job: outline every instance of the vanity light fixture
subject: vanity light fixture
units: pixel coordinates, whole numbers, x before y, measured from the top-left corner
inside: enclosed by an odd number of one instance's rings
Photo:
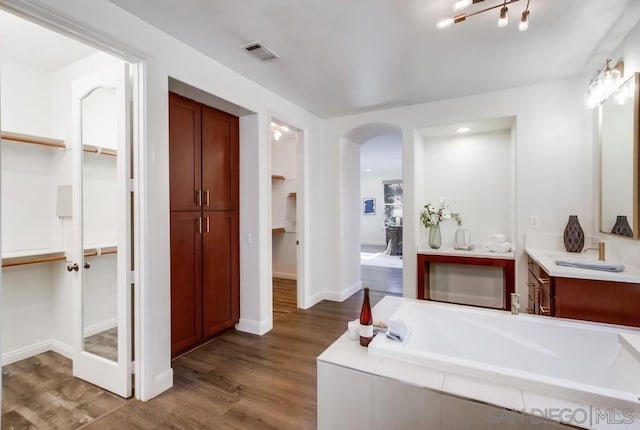
[[[456,132],[461,134],[470,132],[471,130],[471,128],[467,127],[461,127],[457,129]]]
[[[607,98],[615,91],[617,90],[624,74],[624,63],[621,59],[613,66],[611,66],[612,59],[607,59],[606,64],[594,75],[589,83],[587,93],[586,100],[588,108],[594,108],[604,101]]]
[[[508,16],[508,9],[507,5],[517,2],[521,0],[504,0],[500,3],[471,13],[461,13],[449,18],[444,18],[438,21],[436,25],[438,29],[446,28],[454,24],[462,22],[471,17],[485,12],[500,8],[498,26],[502,28],[507,26],[509,21]],[[454,12],[459,12],[467,8],[472,5],[483,2],[485,0],[459,0],[454,3],[452,8]],[[518,27],[520,31],[527,31],[529,24],[529,14],[530,16],[529,6],[530,0],[527,0],[527,4],[525,10],[522,14],[520,22]]]

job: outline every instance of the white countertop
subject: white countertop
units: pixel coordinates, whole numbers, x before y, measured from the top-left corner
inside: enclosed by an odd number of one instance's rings
[[[555,260],[561,258],[587,260],[597,261],[597,251],[591,250],[584,253],[571,253],[531,247],[527,246],[524,250],[549,276],[558,277],[584,279],[633,283],[640,283],[640,269],[626,265],[624,271],[620,272],[610,272],[562,266],[556,265]],[[615,264],[615,261],[610,262]]]
[[[455,256],[464,257],[487,258],[502,259],[508,259],[515,260],[515,254],[514,250],[504,253],[496,252],[492,252],[485,248],[483,244],[473,244],[473,250],[460,250],[454,249],[453,244],[447,243],[443,243],[439,249],[433,249],[429,247],[418,247],[417,252],[418,254]]]

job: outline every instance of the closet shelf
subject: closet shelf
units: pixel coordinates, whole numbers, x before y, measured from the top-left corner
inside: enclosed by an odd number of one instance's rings
[[[113,156],[117,156],[117,150],[110,148],[101,147],[97,146],[89,145],[83,145],[83,151],[86,152],[105,155]]]
[[[297,198],[297,193],[295,192],[291,192],[293,193],[289,193],[288,196],[290,198],[295,198],[293,199]]]
[[[272,234],[276,234],[285,233],[286,231],[287,230],[283,227],[280,227],[276,228],[272,228]]]
[[[55,249],[41,249],[37,250],[30,250],[10,252],[2,255],[2,267],[9,267],[46,262],[65,261],[66,259],[65,253],[63,250]]]
[[[0,138],[3,140],[23,143],[40,145],[57,148],[67,148],[63,140],[62,140],[39,136],[24,134],[16,133],[5,131],[0,131]]]
[[[271,179],[274,180],[285,180],[285,177],[281,175],[271,175]]]

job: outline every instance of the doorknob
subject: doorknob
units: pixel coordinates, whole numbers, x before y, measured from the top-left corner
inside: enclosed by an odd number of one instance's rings
[[[79,271],[79,267],[77,263],[72,263],[74,264],[68,264],[67,267],[67,271],[71,272],[72,271]]]
[[[91,266],[89,262],[85,262],[84,264],[84,268],[87,269],[89,269]]]

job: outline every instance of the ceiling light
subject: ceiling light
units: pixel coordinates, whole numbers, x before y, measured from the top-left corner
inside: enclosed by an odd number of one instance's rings
[[[290,131],[290,129],[286,126],[282,125],[280,126],[282,130],[283,131],[286,133]]]
[[[463,13],[452,17],[440,19],[435,26],[439,29],[442,29],[451,26],[452,24],[459,23],[466,20],[468,18],[488,11],[500,8],[500,18],[498,24],[500,27],[504,27],[508,25],[508,10],[507,5],[517,2],[521,0],[504,0],[499,3],[489,7],[470,13]],[[470,6],[485,1],[483,0],[457,0],[453,6],[453,10],[456,12],[463,10]],[[526,8],[522,16],[523,21],[521,21],[519,28],[522,32],[528,27],[529,7],[529,0],[528,0]]]
[[[611,66],[611,59],[607,59],[606,63],[592,78],[589,84],[586,97],[587,108],[595,108],[606,99],[615,91],[617,90],[624,74],[624,63],[621,59],[613,66]]]
[[[279,141],[282,136],[282,133],[280,131],[276,130],[275,130],[273,134],[275,140],[278,141]]]
[[[467,133],[471,131],[471,128],[467,127],[461,127],[456,130],[457,133]]]
[[[263,61],[267,61],[277,59],[279,58],[279,55],[260,41],[256,41],[241,47],[251,54]]]
[[[506,27],[508,24],[508,8],[505,6],[503,6],[500,11],[500,13],[498,22],[498,26],[501,28]]]

